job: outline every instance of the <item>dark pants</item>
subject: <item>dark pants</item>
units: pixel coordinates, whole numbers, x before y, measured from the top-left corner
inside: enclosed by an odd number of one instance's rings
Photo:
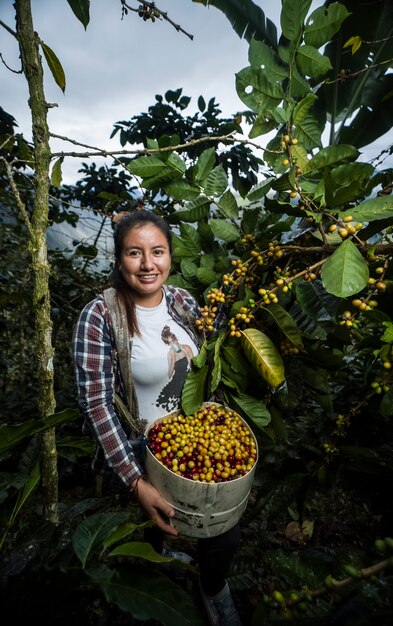
[[[239,522],[232,529],[218,536],[209,538],[197,539],[197,557],[202,588],[208,595],[213,596],[217,594],[224,586],[226,578],[229,572],[231,564],[240,542],[241,534]],[[151,544],[157,552],[161,552],[165,535],[158,527],[153,527],[145,530],[144,536],[145,540]]]

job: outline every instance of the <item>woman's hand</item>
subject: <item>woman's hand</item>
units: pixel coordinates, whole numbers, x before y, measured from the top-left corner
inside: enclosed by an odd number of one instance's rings
[[[134,492],[136,499],[139,504],[145,511],[150,518],[156,521],[157,525],[161,530],[170,535],[177,536],[178,533],[176,529],[168,523],[167,519],[174,517],[175,512],[172,506],[163,499],[155,487],[140,477],[137,482]]]

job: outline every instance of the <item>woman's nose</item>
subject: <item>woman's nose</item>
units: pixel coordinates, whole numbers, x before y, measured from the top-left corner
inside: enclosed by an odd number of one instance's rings
[[[147,269],[149,269],[153,267],[153,265],[154,265],[152,256],[149,254],[145,254],[142,256],[142,260],[141,264],[142,268]]]

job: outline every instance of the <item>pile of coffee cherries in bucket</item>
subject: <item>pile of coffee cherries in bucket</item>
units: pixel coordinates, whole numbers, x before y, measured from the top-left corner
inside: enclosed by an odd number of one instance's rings
[[[257,448],[255,439],[248,426],[235,411],[215,403],[204,405],[192,415],[186,416],[180,412],[170,414],[154,424],[147,433],[147,446],[156,459],[179,476],[196,481],[210,483],[216,483],[233,480],[247,474],[255,464],[257,457]]]

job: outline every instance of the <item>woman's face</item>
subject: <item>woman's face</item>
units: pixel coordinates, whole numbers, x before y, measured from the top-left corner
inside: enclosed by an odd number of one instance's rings
[[[157,306],[161,302],[162,296],[161,288],[169,275],[171,264],[171,257],[168,242],[161,230],[151,223],[135,227],[125,235],[120,266],[120,270],[126,282],[133,289],[135,303],[147,307]]]

